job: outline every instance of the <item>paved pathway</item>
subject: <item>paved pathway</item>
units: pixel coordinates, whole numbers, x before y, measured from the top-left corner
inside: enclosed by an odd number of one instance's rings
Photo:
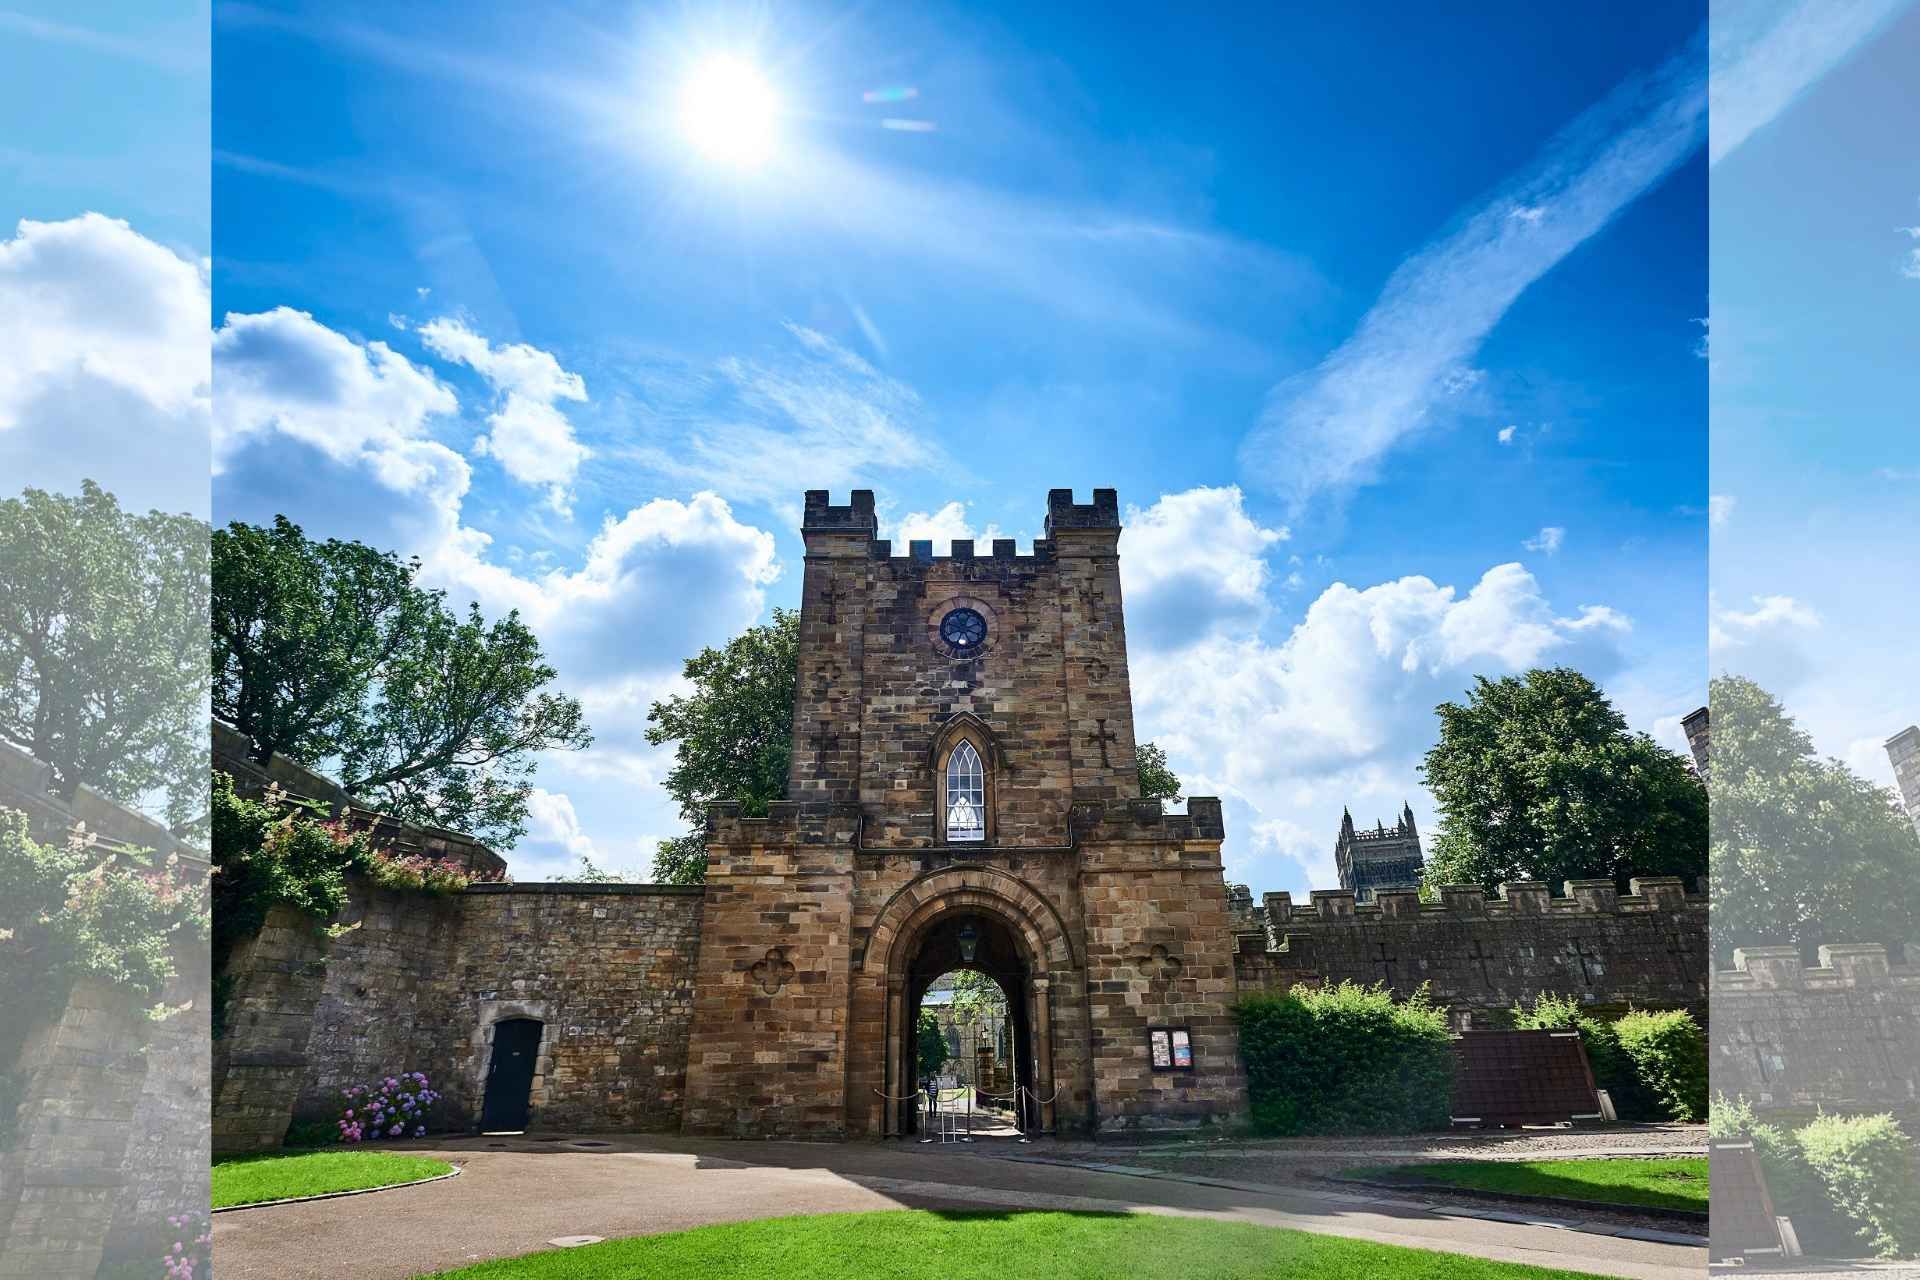
[[[1380,1194],[1260,1186],[1230,1187],[999,1157],[1049,1155],[1046,1145],[962,1148],[910,1145],[723,1142],[648,1135],[544,1140],[470,1140],[408,1147],[461,1163],[461,1178],[363,1196],[217,1214],[214,1220],[216,1274],[223,1280],[392,1280],[539,1249],[565,1236],[623,1237],[776,1215],[903,1208],[1008,1208],[1156,1212],[1228,1219],[1645,1280],[1698,1280],[1707,1267],[1704,1247],[1585,1231],[1479,1207],[1444,1208]]]

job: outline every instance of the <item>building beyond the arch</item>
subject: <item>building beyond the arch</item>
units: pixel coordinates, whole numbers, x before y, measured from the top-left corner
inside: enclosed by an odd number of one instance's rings
[[[709,875],[704,889],[632,885],[487,885],[432,903],[360,887],[333,937],[280,914],[235,963],[227,1035],[216,1054],[216,1142],[225,1151],[276,1143],[290,1115],[326,1115],[344,1084],[409,1068],[433,1073],[457,1122],[478,1122],[500,1073],[498,1027],[540,1025],[525,1087],[533,1129],[667,1129],[746,1136],[883,1137],[912,1129],[914,1011],[928,983],[957,966],[988,970],[1007,992],[1024,1119],[1046,1130],[1103,1134],[1216,1125],[1242,1117],[1247,1102],[1232,1007],[1241,992],[1347,979],[1429,989],[1463,1021],[1552,990],[1598,1007],[1703,1005],[1707,967],[1704,902],[1675,880],[1641,880],[1626,897],[1604,884],[1511,885],[1497,898],[1458,888],[1427,904],[1409,890],[1315,892],[1311,911],[1225,883],[1221,802],[1196,796],[1179,815],[1140,797],[1119,565],[1120,509],[1113,489],[1082,505],[1068,489],[1050,492],[1044,534],[1025,555],[1010,541],[896,548],[878,538],[873,494],[857,490],[845,506],[808,492],[792,761],[787,796],[761,818],[717,805],[708,818]]]

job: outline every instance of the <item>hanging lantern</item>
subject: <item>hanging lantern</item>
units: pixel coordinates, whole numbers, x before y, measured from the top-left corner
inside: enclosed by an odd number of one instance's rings
[[[972,964],[975,960],[980,935],[973,921],[969,919],[963,923],[957,937],[962,963]]]

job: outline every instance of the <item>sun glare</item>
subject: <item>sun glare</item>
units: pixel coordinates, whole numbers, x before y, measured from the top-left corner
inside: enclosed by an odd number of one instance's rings
[[[734,56],[716,56],[696,66],[681,94],[681,124],[688,141],[708,159],[740,168],[757,167],[771,155],[776,138],[778,105],[771,86],[754,66]]]

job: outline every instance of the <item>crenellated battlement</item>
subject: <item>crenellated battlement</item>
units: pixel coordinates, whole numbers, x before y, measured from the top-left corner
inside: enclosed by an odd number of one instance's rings
[[[1117,529],[1121,528],[1116,489],[1105,488],[1092,490],[1093,500],[1091,504],[1075,504],[1073,489],[1053,489],[1048,493],[1048,512],[1045,524],[1047,536],[1052,537],[1057,531],[1070,530]]]
[[[1564,897],[1555,897],[1545,882],[1506,882],[1491,899],[1481,885],[1440,886],[1438,902],[1423,901],[1416,890],[1381,890],[1372,903],[1358,903],[1352,890],[1313,890],[1304,910],[1287,891],[1265,893],[1261,901],[1269,925],[1277,935],[1286,925],[1302,921],[1359,923],[1397,919],[1504,919],[1695,910],[1706,910],[1706,896],[1688,893],[1680,877],[1647,877],[1631,880],[1629,894],[1621,896],[1611,880],[1578,880],[1564,882]]]
[[[1217,797],[1188,797],[1186,814],[1167,814],[1159,800],[1139,799],[1108,805],[1075,805],[1071,815],[1072,830],[1077,843],[1221,841],[1225,836],[1221,802]]]
[[[1736,948],[1733,954],[1734,969],[1717,971],[1713,978],[1715,995],[1742,992],[1799,991],[1813,993],[1880,987],[1920,991],[1920,964],[1913,963],[1920,945],[1908,944],[1905,965],[1892,964],[1888,948],[1882,944],[1832,944],[1818,947],[1818,965],[1806,967],[1801,949],[1796,946]]]
[[[1016,539],[993,539],[989,554],[979,554],[973,539],[954,539],[950,545],[950,554],[943,556],[933,555],[931,540],[911,540],[908,544],[909,550],[907,556],[894,556],[892,540],[880,539],[870,543],[869,553],[872,558],[904,565],[967,562],[1014,562],[1030,565],[1052,562],[1055,558],[1055,546],[1051,541],[1044,539],[1035,540],[1030,553],[1019,553]]]
[[[785,845],[854,845],[860,825],[860,805],[850,802],[806,802],[783,800],[768,803],[766,816],[746,816],[738,802],[716,803],[707,808],[705,832],[707,845],[739,849]]]
[[[1379,890],[1373,902],[1358,903],[1352,890],[1317,890],[1301,905],[1287,892],[1266,893],[1257,909],[1242,886],[1232,886],[1229,901],[1240,901],[1236,975],[1242,991],[1354,981],[1364,985],[1385,982],[1403,996],[1428,983],[1435,1000],[1464,1018],[1479,1012],[1501,1018],[1515,1006],[1549,993],[1604,1007],[1704,1007],[1707,994],[1707,899],[1676,877],[1635,878],[1624,896],[1610,880],[1568,880],[1557,898],[1543,882],[1507,882],[1491,895],[1478,885],[1443,886],[1436,901],[1423,901],[1415,890]]]

